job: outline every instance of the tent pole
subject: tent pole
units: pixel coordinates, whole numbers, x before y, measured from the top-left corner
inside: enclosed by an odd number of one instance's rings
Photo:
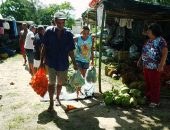
[[[102,50],[102,45],[103,31],[104,26],[105,14],[105,7],[103,10],[102,22],[101,31],[100,39],[99,48],[99,74],[98,78],[99,86],[99,92],[102,93],[101,84],[101,62],[102,52],[101,48]]]
[[[97,52],[97,38],[98,40],[97,35],[97,30],[98,32],[97,27],[97,22],[98,24],[97,17],[97,10],[96,12],[96,17],[95,30],[95,37],[96,35],[95,40],[95,55],[98,55],[96,54]],[[97,57],[95,57],[95,67],[97,64]]]

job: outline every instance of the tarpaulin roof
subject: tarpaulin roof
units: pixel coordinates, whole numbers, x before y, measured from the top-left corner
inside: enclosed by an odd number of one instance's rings
[[[137,19],[141,19],[162,20],[170,20],[170,7],[166,6],[150,4],[136,1],[132,0],[104,0],[101,2],[105,5],[105,9],[107,12],[116,16],[132,18]]]
[[[111,20],[114,17],[126,18],[130,18],[144,20],[158,20],[162,21],[165,20],[170,21],[170,6],[166,6],[155,4],[144,3],[142,2],[131,0],[103,0],[96,4],[96,7],[101,4],[104,4],[106,12],[107,12],[107,20]],[[86,17],[87,17],[94,20],[95,22],[95,9],[92,10],[94,11],[89,11],[85,13],[81,16]]]

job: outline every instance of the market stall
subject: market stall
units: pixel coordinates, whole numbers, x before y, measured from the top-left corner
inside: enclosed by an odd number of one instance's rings
[[[1,58],[7,58],[9,56],[13,56],[18,49],[19,51],[19,46],[18,37],[19,39],[18,28],[17,23],[15,19],[9,19],[1,18],[0,21],[0,50]]]
[[[133,61],[137,60],[141,52],[141,49],[143,45],[146,41],[145,29],[150,23],[155,22],[159,23],[162,26],[163,30],[163,36],[169,44],[170,40],[170,7],[158,5],[149,4],[136,1],[128,0],[94,0],[90,3],[90,7],[93,9],[89,11],[88,11],[83,14],[83,19],[85,22],[90,21],[94,22],[95,21],[101,29],[100,43],[99,50],[100,55],[99,56],[99,91],[102,92],[101,87],[101,61],[103,60],[107,61],[109,59],[105,57],[109,55],[110,55],[110,59],[115,59],[119,65],[119,69],[121,65],[124,69],[125,71],[126,65],[122,65],[120,63],[125,62],[129,64],[129,60]],[[104,28],[108,29],[109,34],[107,39],[103,45],[102,37]],[[169,64],[169,58],[170,60],[169,56],[166,63]],[[131,69],[127,67],[127,71]],[[114,75],[113,74],[114,70],[112,73],[112,77]],[[99,8],[103,8],[101,9],[99,11]],[[132,65],[134,69],[135,66]]]

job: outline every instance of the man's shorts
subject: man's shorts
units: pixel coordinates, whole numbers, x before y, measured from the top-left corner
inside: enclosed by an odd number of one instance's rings
[[[33,50],[31,49],[25,49],[26,55],[28,59],[28,62],[32,64],[33,64],[34,57]]]
[[[34,62],[33,65],[35,68],[39,68],[40,64],[40,60],[35,60],[34,58]]]
[[[68,77],[67,76],[68,70],[64,71],[57,71],[53,68],[48,67],[49,82],[50,85],[52,85],[56,84],[56,78],[57,80],[57,84],[64,85],[68,84],[67,83]]]
[[[88,69],[89,67],[89,63],[83,62],[76,60],[77,65],[79,69]]]

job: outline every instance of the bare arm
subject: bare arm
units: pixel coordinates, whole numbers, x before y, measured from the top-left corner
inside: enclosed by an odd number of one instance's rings
[[[76,45],[77,41],[77,37],[72,38],[74,39],[74,42]]]
[[[137,67],[140,67],[142,61],[142,57],[141,55],[137,62]]]
[[[77,70],[78,69],[76,64],[74,52],[75,51],[71,51],[70,50],[69,55],[71,59],[75,70]]]
[[[45,59],[46,51],[44,44],[43,43],[41,48],[40,55],[40,67],[43,67],[45,63]]]
[[[92,42],[91,55],[91,62],[92,60],[91,64],[94,65],[94,38],[92,36]]]
[[[168,50],[165,46],[162,50],[162,55],[159,67],[158,66],[158,71],[163,71],[163,68],[166,62],[167,54],[168,54]]]

